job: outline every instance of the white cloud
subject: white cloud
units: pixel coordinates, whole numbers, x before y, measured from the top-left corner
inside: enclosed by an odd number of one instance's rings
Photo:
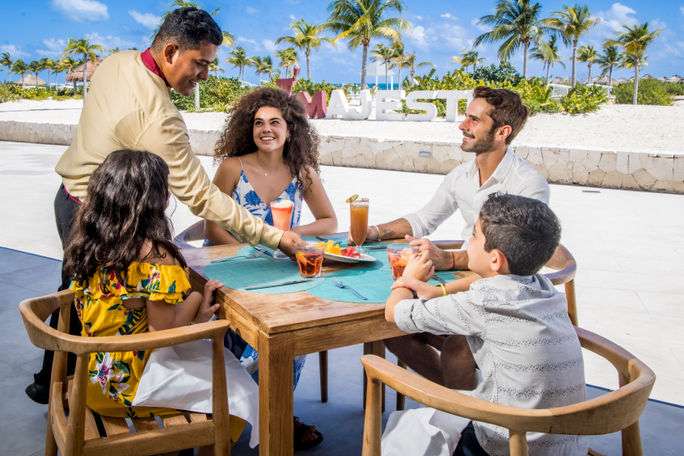
[[[29,54],[20,50],[20,48],[15,45],[11,44],[5,45],[0,45],[0,52],[6,52],[10,54],[10,56],[13,60],[19,58],[24,58],[29,56]]]
[[[299,20],[300,19],[295,16],[296,15],[291,14],[290,13],[289,18],[291,22],[295,22]]]
[[[680,11],[684,16],[684,6],[680,6]]]
[[[128,12],[131,17],[138,23],[151,30],[155,29],[160,23],[162,18],[151,13],[141,13],[137,11],[133,10],[129,10]]]
[[[450,13],[446,12],[448,13],[441,14],[440,17],[443,18],[451,18],[453,17]]]
[[[425,29],[423,26],[416,26],[406,33],[406,35],[412,43],[417,47],[424,50],[428,47],[428,44],[426,36]]]
[[[252,15],[259,13],[259,10],[256,8],[250,6],[246,6],[245,9],[246,13]]]
[[[237,36],[239,37],[236,37],[235,42],[239,44],[248,46],[254,49],[251,50],[257,51],[261,51],[260,46],[257,41],[254,40],[246,37],[241,36]]]
[[[636,15],[636,11],[633,9],[620,3],[613,3],[610,9],[606,11],[600,11],[595,15],[600,19],[600,23],[599,27],[608,27],[612,32],[621,30],[623,25],[631,26],[637,23]]]
[[[64,49],[67,43],[65,39],[59,39],[52,37],[47,39],[43,39],[42,42],[45,47],[44,49],[38,49],[36,52],[41,55],[45,55],[49,57],[61,57]]]
[[[471,21],[471,25],[472,25],[478,29],[481,33],[485,33],[491,31],[490,27],[484,24],[479,23],[479,18],[473,18]]]
[[[86,34],[86,37],[91,43],[101,45],[105,51],[104,55],[106,55],[106,51],[110,49],[117,48],[122,50],[137,46],[137,44],[131,41],[123,40],[116,36],[111,35],[103,36],[96,32]]]
[[[272,40],[267,39],[263,39],[262,42],[263,47],[267,52],[271,53],[275,52],[276,48],[275,42]]]
[[[68,18],[80,22],[91,21],[91,22],[107,20],[109,19],[108,9],[106,5],[95,0],[52,0],[51,6]]]

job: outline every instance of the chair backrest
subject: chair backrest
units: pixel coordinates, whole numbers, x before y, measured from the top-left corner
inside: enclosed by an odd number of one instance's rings
[[[465,395],[432,382],[374,355],[363,355],[362,360],[368,380],[363,456],[376,456],[380,454],[381,408],[381,387],[383,383],[403,394],[430,407],[478,421],[487,422],[510,429],[510,454],[514,456],[527,455],[526,432],[535,432],[580,435],[598,435],[622,431],[623,454],[642,455],[638,420],[644,409],[655,380],[653,371],[627,351],[604,338],[580,328],[575,328],[583,347],[601,356],[611,362],[619,373],[620,387],[616,390],[580,403],[549,409],[523,409],[492,403]]]
[[[176,236],[173,240],[174,244],[180,248],[195,248],[190,242],[204,239],[204,220],[199,220],[184,230]]]
[[[157,454],[199,446],[214,445],[216,455],[230,454],[228,406],[224,358],[223,337],[230,323],[225,320],[217,320],[200,324],[134,335],[103,337],[85,337],[68,334],[68,324],[74,297],[73,291],[65,290],[51,295],[29,299],[20,303],[19,309],[31,342],[38,347],[55,352],[50,384],[50,393],[46,442],[46,454],[56,454],[58,448],[62,455],[116,454],[120,453],[131,454],[131,448],[135,448],[135,454]],[[210,418],[195,419],[189,414],[183,415],[182,425],[176,420],[165,421],[161,429],[153,418],[139,418],[134,432],[130,433],[125,421],[99,416],[86,407],[86,387],[88,380],[88,354],[95,352],[121,352],[137,350],[145,350],[184,343],[201,339],[212,339],[212,414]],[[72,380],[66,377],[66,352],[77,354],[75,373]],[[53,329],[44,320],[59,307],[60,313],[58,329]]]

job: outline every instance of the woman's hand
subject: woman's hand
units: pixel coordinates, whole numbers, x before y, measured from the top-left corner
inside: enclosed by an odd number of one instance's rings
[[[424,250],[416,254],[410,258],[401,276],[413,278],[426,282],[434,273],[434,267],[429,255],[429,252]]]
[[[205,283],[203,297],[196,315],[193,321],[200,323],[208,321],[220,309],[220,303],[212,304],[214,300],[213,295],[214,291],[222,287],[222,283],[217,280],[209,280]]]

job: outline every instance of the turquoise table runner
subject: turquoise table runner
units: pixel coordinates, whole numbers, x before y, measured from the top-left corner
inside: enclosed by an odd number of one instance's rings
[[[304,291],[321,298],[339,301],[365,303],[385,302],[391,290],[392,279],[386,249],[368,249],[367,253],[376,258],[376,262],[349,264],[348,268],[324,274],[324,276],[303,283],[259,289],[248,290],[254,292],[272,294],[278,294]],[[265,255],[254,258],[243,258],[217,263],[211,263],[204,268],[207,277],[221,281],[227,287],[243,291],[245,286],[301,279],[297,264],[289,259],[278,260]],[[367,300],[359,299],[350,289],[338,288],[335,284],[335,279],[354,289],[367,298]],[[238,251],[238,256],[248,256],[256,252],[250,245]],[[456,280],[451,272],[438,272],[438,276],[447,281]],[[430,280],[431,284],[437,285],[438,282]]]

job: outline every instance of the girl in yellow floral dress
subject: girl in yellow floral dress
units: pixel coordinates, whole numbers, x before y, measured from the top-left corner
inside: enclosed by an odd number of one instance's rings
[[[95,337],[135,334],[209,321],[220,305],[213,303],[213,292],[222,285],[213,279],[207,282],[202,292],[192,291],[185,272],[186,263],[177,247],[172,243],[169,222],[165,215],[169,195],[168,184],[168,166],[159,156],[146,152],[124,150],[111,153],[92,175],[88,187],[87,199],[79,209],[65,254],[65,269],[74,278],[70,288],[76,293],[75,305],[83,326],[82,335]],[[149,416],[176,413],[170,408],[211,413],[211,347],[205,340],[152,351],[90,354],[87,405],[101,415],[121,417]],[[232,354],[225,350],[230,413],[253,423],[252,444],[256,443],[258,396],[256,384]],[[176,373],[160,380],[159,369],[168,358],[175,362]],[[234,442],[243,428],[244,422],[231,416],[231,437]],[[140,384],[144,384],[144,401],[136,397]],[[182,364],[186,361],[193,365],[187,368]]]

